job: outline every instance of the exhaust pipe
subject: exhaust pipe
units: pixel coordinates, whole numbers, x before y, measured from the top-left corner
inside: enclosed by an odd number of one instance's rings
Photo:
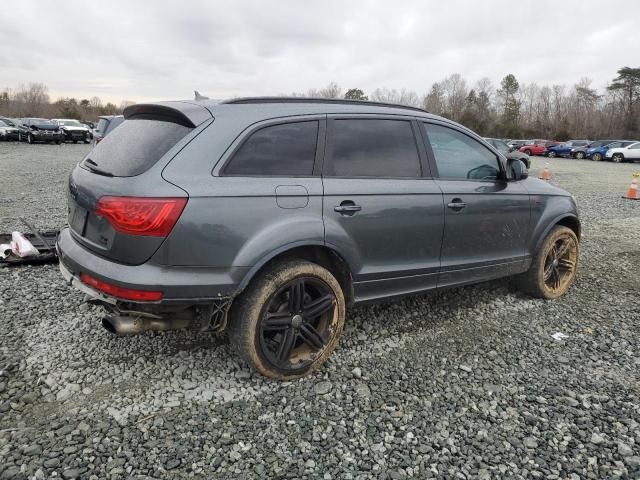
[[[148,331],[159,331],[174,330],[186,328],[191,324],[191,319],[169,319],[133,316],[115,315],[107,315],[102,318],[102,326],[111,333],[119,335],[133,335]]]

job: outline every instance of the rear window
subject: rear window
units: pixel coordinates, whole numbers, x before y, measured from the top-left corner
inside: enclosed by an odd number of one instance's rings
[[[104,132],[108,124],[108,120],[106,119],[100,119],[97,125],[96,130],[101,131],[99,132]]]
[[[158,161],[165,153],[190,132],[191,128],[168,122],[153,120],[141,119],[137,120],[127,120],[101,141],[89,154],[83,162],[83,166],[91,170],[93,166],[103,173],[119,177],[136,176],[146,171]]]

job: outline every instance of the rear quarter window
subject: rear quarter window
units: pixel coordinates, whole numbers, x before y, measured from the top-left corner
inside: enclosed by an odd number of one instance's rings
[[[93,165],[105,172],[118,177],[137,176],[152,167],[168,150],[189,133],[192,129],[175,123],[153,120],[139,119],[125,121],[104,138],[89,154],[85,160],[90,159]]]
[[[242,176],[308,176],[312,175],[316,151],[318,132],[318,121],[304,121],[302,122],[293,122],[264,127],[253,133],[242,145],[235,154],[228,165],[223,170],[225,175]]]

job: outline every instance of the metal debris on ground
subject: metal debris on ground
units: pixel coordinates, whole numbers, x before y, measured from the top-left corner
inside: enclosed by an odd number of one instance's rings
[[[55,263],[58,259],[55,247],[58,231],[48,231],[40,232],[24,219],[20,219],[32,233],[23,233],[15,231],[9,234],[0,234],[0,267],[31,264]]]

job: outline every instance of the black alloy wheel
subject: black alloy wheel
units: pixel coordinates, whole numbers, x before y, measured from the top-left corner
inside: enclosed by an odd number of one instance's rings
[[[260,324],[260,342],[263,354],[270,363],[282,370],[298,370],[306,367],[325,346],[330,338],[333,324],[336,299],[329,286],[319,279],[311,277],[301,277],[290,281],[274,294],[265,307]]]
[[[234,301],[230,312],[229,339],[244,359],[258,372],[273,379],[290,380],[307,374],[321,366],[329,357],[337,344],[344,325],[346,310],[344,293],[340,284],[329,270],[315,263],[300,259],[293,259],[275,262],[258,275]]]

